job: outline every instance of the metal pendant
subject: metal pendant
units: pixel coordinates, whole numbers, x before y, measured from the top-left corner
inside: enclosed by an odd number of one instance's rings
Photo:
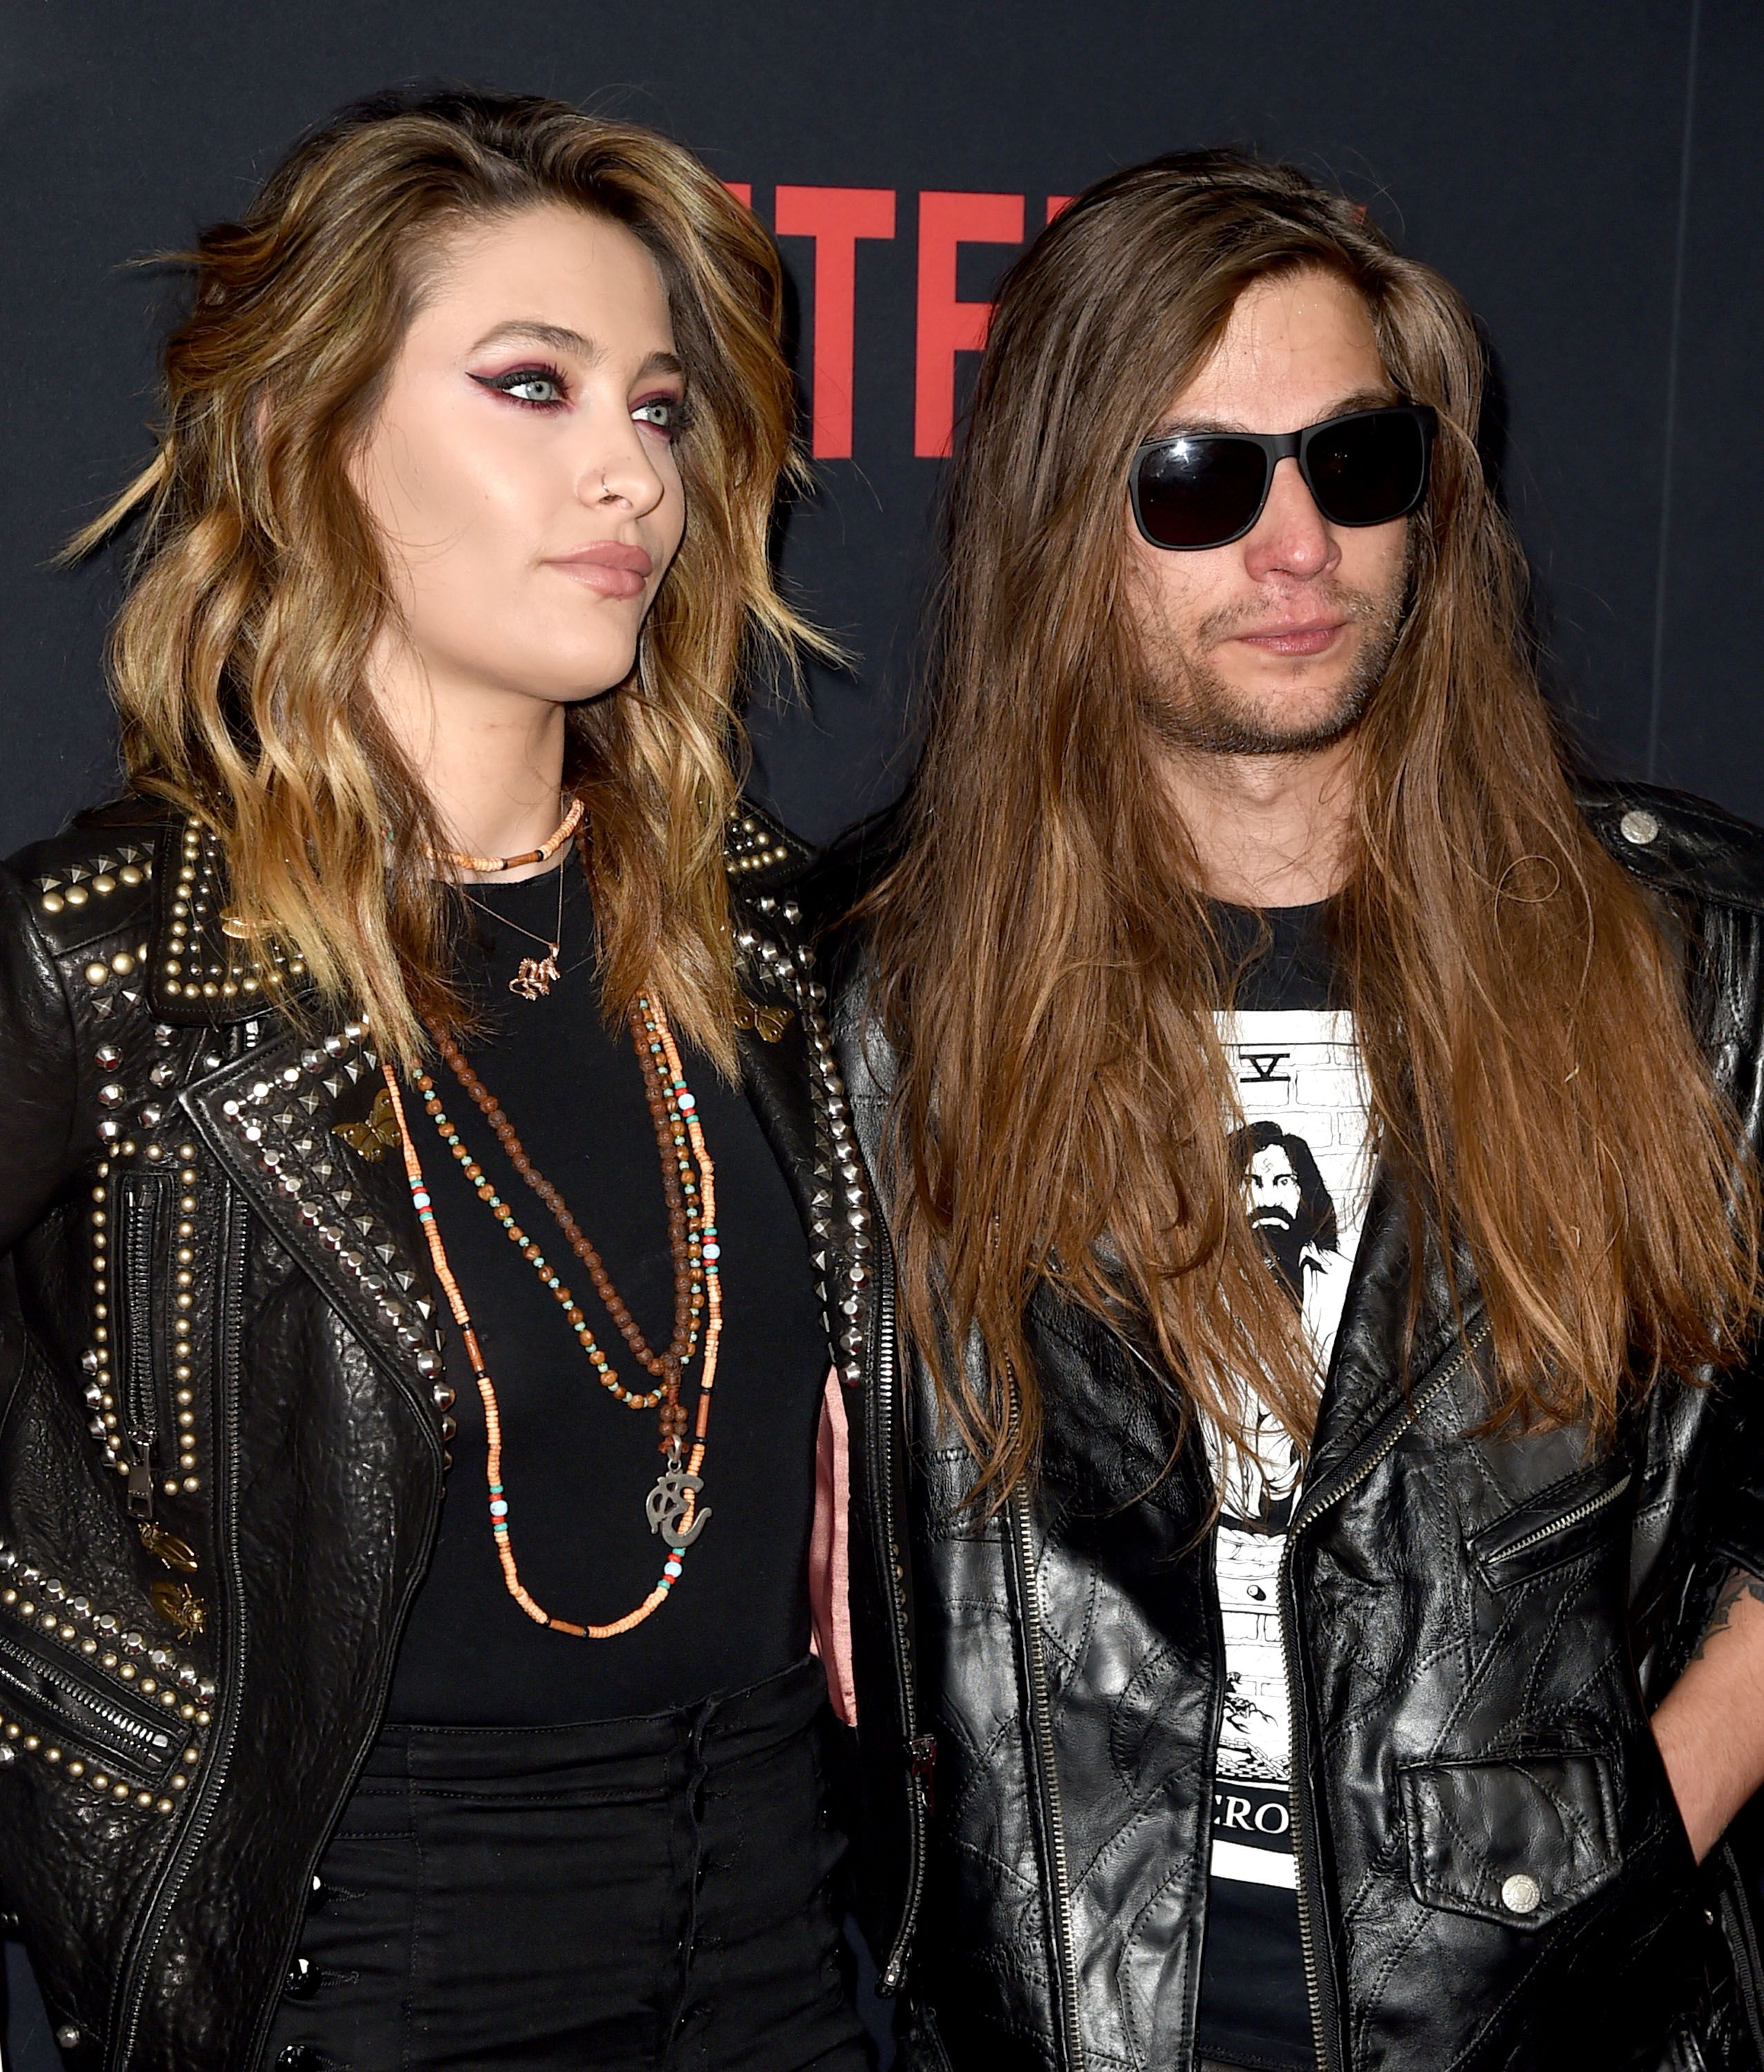
[[[541,959],[529,957],[522,959],[515,977],[509,981],[509,990],[529,1001],[546,995],[561,975],[557,962],[557,944]]]
[[[398,1146],[401,1138],[389,1091],[382,1085],[366,1118],[360,1122],[342,1122],[333,1125],[332,1133],[366,1162],[377,1162],[386,1149]]]
[[[646,1501],[646,1513],[652,1532],[658,1535],[676,1552],[689,1548],[698,1537],[712,1515],[710,1507],[694,1510],[697,1497],[704,1487],[703,1478],[673,1465],[662,1473]],[[693,1510],[692,1523],[682,1527],[681,1521]]]
[[[138,1520],[138,1530],[144,1546],[168,1567],[187,1573],[195,1573],[199,1566],[198,1556],[187,1544],[149,1518]]]
[[[157,1614],[176,1630],[180,1638],[188,1642],[206,1630],[208,1607],[186,1584],[160,1580],[150,1585],[149,1596]]]

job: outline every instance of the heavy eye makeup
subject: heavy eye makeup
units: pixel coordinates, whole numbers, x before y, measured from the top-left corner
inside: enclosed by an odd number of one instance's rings
[[[495,374],[471,374],[469,378],[485,390],[502,396],[520,408],[550,412],[566,407],[570,394],[569,382],[561,370],[553,366],[539,364],[517,367]]]
[[[494,374],[472,374],[470,377],[477,385],[522,409],[551,413],[566,409],[573,398],[569,379],[559,368],[545,364],[524,365]],[[685,430],[689,413],[685,397],[677,393],[671,392],[645,397],[631,406],[632,418],[658,432],[671,442]]]
[[[650,397],[632,405],[631,414],[634,420],[660,432],[671,443],[687,428],[690,417],[690,409],[685,397],[677,393],[672,392]]]

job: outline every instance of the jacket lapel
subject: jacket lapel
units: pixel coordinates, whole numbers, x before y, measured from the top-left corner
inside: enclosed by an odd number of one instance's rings
[[[725,853],[730,877],[738,978],[746,1004],[738,1037],[745,1090],[793,1194],[808,1237],[830,1350],[841,1379],[854,1388],[861,1379],[873,1281],[873,1208],[840,1066],[825,1017],[825,995],[804,940],[804,916],[787,888],[807,865],[808,851],[754,808],[731,828]]]
[[[424,1252],[378,1057],[364,1025],[354,1020],[322,1034],[279,1023],[270,1039],[186,1090],[181,1102],[197,1128],[257,1214],[319,1286],[380,1363],[432,1418],[432,1391],[442,1376],[431,1271]]]
[[[1377,1170],[1359,1248],[1347,1290],[1305,1477],[1307,1497],[1324,1496],[1341,1475],[1349,1473],[1392,1417],[1404,1416],[1419,1383],[1477,1332],[1484,1314],[1473,1262],[1462,1248],[1454,1263],[1458,1300],[1455,1308],[1442,1264],[1432,1248],[1424,1264],[1420,1303],[1412,1340],[1405,1346],[1412,1257],[1408,1217],[1395,1182],[1382,1163]]]

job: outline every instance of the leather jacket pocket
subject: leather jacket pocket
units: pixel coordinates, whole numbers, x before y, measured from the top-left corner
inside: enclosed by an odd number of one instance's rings
[[[31,1735],[61,1753],[51,1759],[68,1765],[66,1774],[76,1778],[103,1770],[123,1782],[160,1794],[182,1761],[187,1731],[178,1721],[158,1716],[146,1705],[94,1688],[88,1680],[59,1663],[51,1662],[7,1636],[0,1635],[0,1718],[7,1741]]]
[[[1622,1867],[1608,1761],[1601,1753],[1538,1750],[1490,1760],[1426,1762],[1404,1768],[1400,1778],[1412,1887],[1422,1903],[1528,1931],[1547,1926],[1613,1878]]]
[[[1470,1556],[1487,1585],[1498,1591],[1581,1557],[1605,1535],[1633,1477],[1628,1470],[1608,1462],[1550,1486],[1472,1536],[1467,1543]]]

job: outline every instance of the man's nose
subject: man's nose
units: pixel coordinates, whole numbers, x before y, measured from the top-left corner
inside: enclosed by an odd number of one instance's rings
[[[1328,571],[1339,559],[1339,548],[1301,475],[1295,457],[1277,462],[1263,512],[1244,543],[1245,571],[1257,582],[1280,574],[1305,581]]]

